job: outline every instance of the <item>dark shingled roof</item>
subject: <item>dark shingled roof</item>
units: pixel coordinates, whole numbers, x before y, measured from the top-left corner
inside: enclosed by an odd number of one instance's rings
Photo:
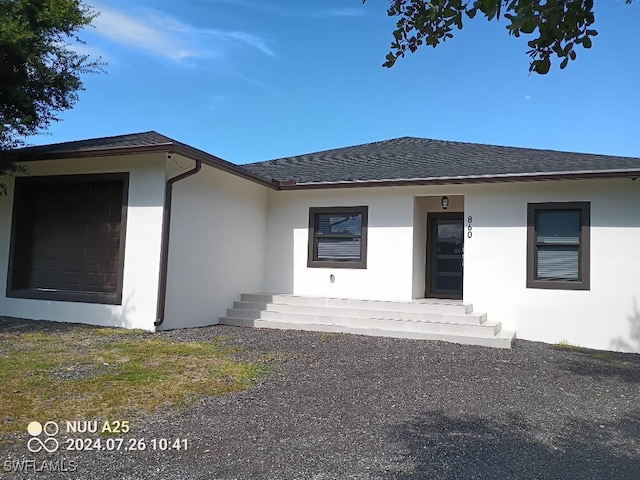
[[[50,157],[56,154],[76,154],[86,152],[94,152],[118,149],[145,148],[156,146],[169,146],[177,142],[165,136],[153,131],[131,134],[67,142],[22,148],[12,151],[21,159],[24,157],[30,159],[42,155]]]
[[[27,161],[70,158],[95,157],[156,152],[177,153],[255,182],[277,189],[310,188],[334,185],[346,186],[462,183],[535,180],[569,178],[640,177],[640,158],[634,158],[564,152],[477,144],[406,137],[249,164],[239,166],[155,132],[148,132],[30,147],[0,153],[18,161]]]
[[[274,184],[241,168],[230,162],[160,134],[154,131],[138,133],[53,144],[29,147],[2,152],[0,154],[12,160],[22,162],[71,158],[79,158],[98,157],[161,152],[179,154],[243,178],[274,188]]]
[[[361,183],[384,182],[409,183],[421,180],[445,181],[450,180],[464,183],[464,179],[482,181],[515,178],[569,176],[577,174],[591,174],[595,176],[640,174],[640,159],[632,158],[486,145],[408,137],[394,139],[245,165],[241,167],[256,175],[283,182],[302,184],[318,184],[352,182]]]

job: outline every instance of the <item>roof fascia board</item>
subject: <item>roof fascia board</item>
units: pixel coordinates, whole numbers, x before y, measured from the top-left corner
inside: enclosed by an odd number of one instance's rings
[[[36,151],[32,152],[20,153],[15,154],[12,159],[18,162],[26,162],[63,159],[84,158],[92,158],[106,156],[128,155],[161,152],[165,152],[172,148],[172,144],[168,142],[160,144],[136,146],[118,147],[100,148],[70,151],[48,152],[44,151],[40,152]]]
[[[539,174],[512,174],[489,176],[445,177],[437,177],[421,179],[409,179],[362,181],[296,183],[288,181],[278,182],[278,190],[326,189],[405,186],[438,185],[467,184],[498,183],[573,180],[619,178],[640,178],[640,169],[627,170],[576,172],[566,172]]]
[[[165,142],[160,144],[120,147],[98,148],[73,151],[47,152],[31,152],[15,155],[14,160],[18,162],[26,162],[82,158],[92,158],[108,156],[130,155],[152,153],[175,153],[196,161],[200,161],[204,164],[272,189],[278,189],[275,183],[253,174],[217,157],[179,142]]]

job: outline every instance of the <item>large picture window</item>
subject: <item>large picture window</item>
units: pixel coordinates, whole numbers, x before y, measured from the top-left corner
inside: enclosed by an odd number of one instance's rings
[[[113,304],[120,304],[122,300],[122,285],[124,262],[124,249],[128,185],[128,173],[116,174],[58,176],[54,177],[21,177],[16,179],[15,188],[10,259],[7,287],[7,296],[12,297]]]
[[[527,271],[527,288],[533,288],[589,290],[590,286],[590,204],[586,202],[577,202],[536,203],[528,205]]]
[[[366,268],[367,236],[368,208],[364,206],[353,207],[310,208],[309,219],[309,242],[308,267]]]

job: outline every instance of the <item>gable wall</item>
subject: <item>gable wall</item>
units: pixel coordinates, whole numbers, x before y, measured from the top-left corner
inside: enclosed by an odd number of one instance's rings
[[[28,162],[29,176],[124,172],[130,172],[129,184],[122,305],[111,305],[75,302],[11,298],[6,298],[7,273],[9,256],[14,185],[13,179],[9,177],[2,178],[8,186],[8,195],[0,198],[0,315],[32,319],[41,319],[154,330],[160,251],[160,237],[164,196],[165,168],[164,154],[134,156]]]
[[[267,197],[266,188],[249,181],[213,168],[203,164],[200,172],[174,184],[173,194],[165,318],[162,329],[190,327],[215,324],[242,292],[261,292],[264,269]],[[167,161],[168,177],[173,177],[194,167],[194,162],[175,154],[172,160]]]

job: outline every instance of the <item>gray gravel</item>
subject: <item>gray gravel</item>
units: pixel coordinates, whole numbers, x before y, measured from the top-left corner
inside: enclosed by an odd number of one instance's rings
[[[75,461],[76,471],[64,473],[11,473],[6,478],[159,479],[488,479],[640,479],[640,355],[608,353],[597,359],[599,352],[576,352],[536,342],[518,341],[512,351],[423,341],[216,326],[198,329],[163,332],[158,335],[189,340],[225,335],[252,354],[278,352],[278,367],[244,393],[204,399],[181,410],[158,412],[134,423],[130,436],[150,438],[188,438],[187,451],[110,453],[104,452],[28,453],[24,442],[1,446],[0,461],[23,459]],[[36,328],[48,328],[49,322],[38,322]]]

